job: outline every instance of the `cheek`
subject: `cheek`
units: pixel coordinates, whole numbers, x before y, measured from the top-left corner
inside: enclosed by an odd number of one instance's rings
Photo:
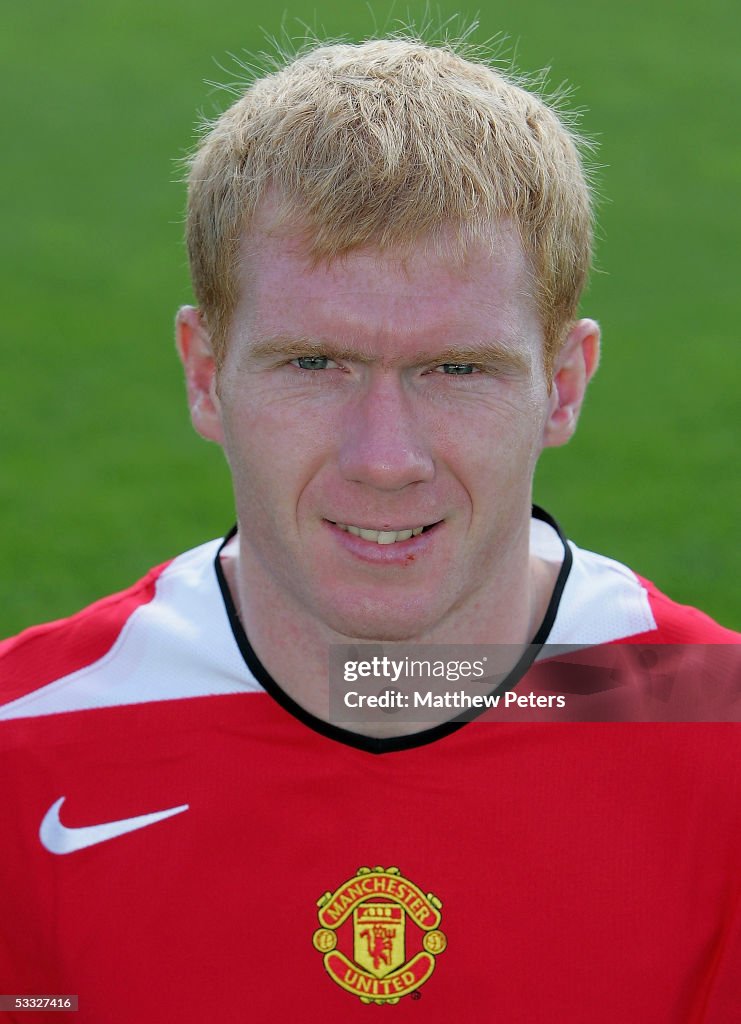
[[[485,481],[520,476],[525,478],[531,475],[542,447],[542,435],[547,415],[544,403],[537,394],[521,393],[506,400],[462,410],[461,415],[447,420],[439,431],[438,451],[449,464],[465,467],[468,479],[474,485]]]
[[[303,493],[327,457],[327,433],[303,414],[301,409],[288,403],[243,401],[230,407],[223,417],[225,454],[230,467],[240,516],[260,517],[268,523],[295,518],[296,507]]]

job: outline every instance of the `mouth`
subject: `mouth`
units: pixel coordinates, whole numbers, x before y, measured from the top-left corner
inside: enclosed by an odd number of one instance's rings
[[[389,545],[408,540],[432,529],[439,524],[435,523],[424,525],[406,527],[398,530],[378,529],[371,529],[349,524],[344,524],[328,520],[339,529],[367,541],[382,545]]]

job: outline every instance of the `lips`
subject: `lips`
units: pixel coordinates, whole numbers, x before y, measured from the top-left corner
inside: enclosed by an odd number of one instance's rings
[[[375,544],[395,544],[401,541],[407,541],[413,537],[419,537],[426,529],[430,529],[437,523],[430,523],[426,525],[412,526],[405,526],[400,529],[373,529],[363,526],[356,526],[351,523],[334,522],[330,520],[334,525],[355,537],[359,537],[362,541],[370,541]]]

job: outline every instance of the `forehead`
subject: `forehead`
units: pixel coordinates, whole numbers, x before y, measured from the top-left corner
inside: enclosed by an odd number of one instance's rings
[[[484,243],[471,241],[463,248],[452,230],[399,249],[360,248],[326,262],[313,259],[303,234],[260,224],[243,238],[240,297],[233,325],[236,335],[261,340],[275,336],[311,337],[357,344],[399,355],[423,342],[426,349],[433,343],[492,341],[515,343],[525,338],[542,337],[530,264],[513,225],[504,223],[492,226],[491,239]]]

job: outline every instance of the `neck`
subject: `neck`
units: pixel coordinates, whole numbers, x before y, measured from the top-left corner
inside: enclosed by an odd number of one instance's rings
[[[520,650],[533,639],[545,615],[561,566],[531,554],[526,543],[486,590],[473,595],[434,626],[400,642],[397,638],[360,638],[343,635],[312,616],[309,610],[289,600],[238,536],[221,552],[224,574],[244,630],[260,662],[285,693],[306,711],[324,721],[330,721],[330,646],[382,643],[384,653],[394,650],[410,655],[420,644],[501,645],[514,665]],[[425,722],[412,722],[389,715],[377,715],[381,720],[342,725],[364,735],[383,737],[416,733],[450,719],[456,713],[441,708],[432,719],[427,711]]]

